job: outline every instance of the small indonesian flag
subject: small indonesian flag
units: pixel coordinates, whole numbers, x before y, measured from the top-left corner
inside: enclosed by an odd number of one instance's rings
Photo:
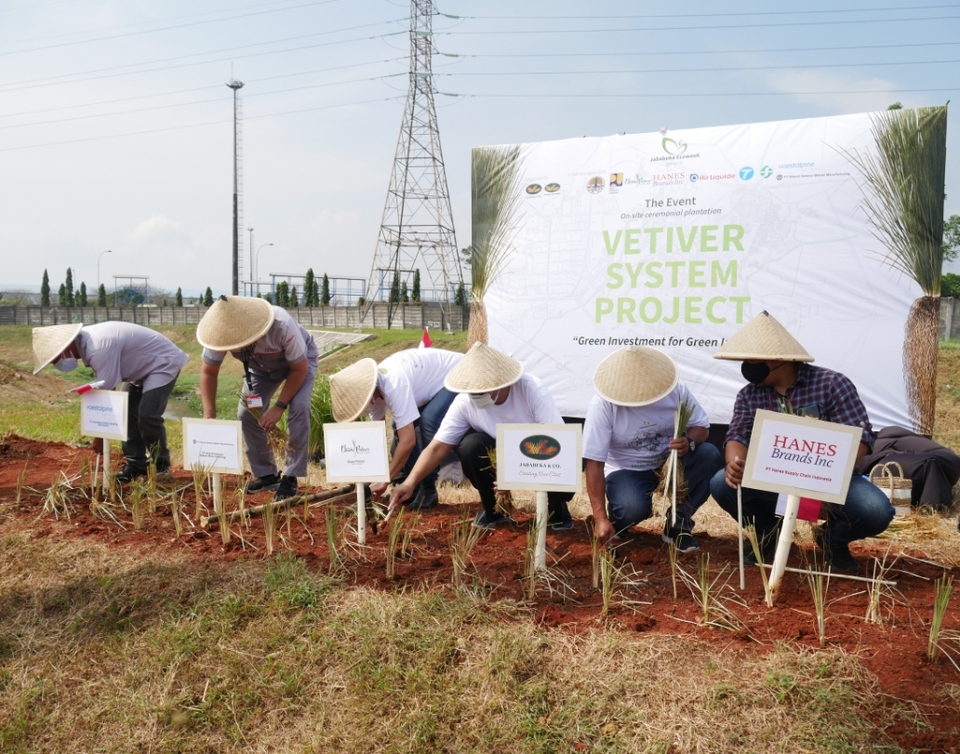
[[[429,333],[429,328],[425,327],[421,341],[418,347],[421,348],[427,348],[431,347],[432,343]]]
[[[88,383],[71,389],[67,391],[68,393],[73,392],[81,395],[91,390],[101,388],[105,382],[102,379],[94,382]]]

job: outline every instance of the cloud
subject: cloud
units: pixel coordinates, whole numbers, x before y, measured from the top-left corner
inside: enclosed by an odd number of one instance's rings
[[[832,114],[848,114],[884,110],[895,101],[901,101],[906,106],[911,106],[900,93],[887,91],[898,87],[896,82],[876,77],[860,78],[847,74],[814,69],[809,70],[771,71],[765,75],[766,84],[772,89],[793,95],[796,102],[817,107]]]

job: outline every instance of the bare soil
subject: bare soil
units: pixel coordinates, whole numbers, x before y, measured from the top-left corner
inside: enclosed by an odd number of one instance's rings
[[[659,535],[661,521],[652,520],[616,551],[621,568],[633,574],[625,596],[640,603],[630,608],[619,600],[603,616],[601,591],[593,587],[593,545],[585,521],[578,521],[574,530],[548,534],[549,562],[554,581],[538,586],[534,615],[539,624],[575,633],[600,625],[620,632],[691,637],[733,649],[766,652],[780,642],[820,647],[811,594],[805,575],[787,572],[775,608],[765,606],[759,568],[747,568],[745,590],[741,593],[736,567],[738,550],[735,536],[697,532],[721,597],[736,626],[730,630],[704,624],[701,609],[684,583],[678,583],[676,600],[668,550]],[[935,583],[945,572],[956,576],[959,564],[944,557],[942,549],[929,551],[923,538],[912,544],[893,546],[899,556],[887,577],[897,584],[882,597],[882,623],[867,623],[867,583],[831,578],[828,595],[827,645],[855,654],[874,675],[884,694],[916,703],[929,722],[929,728],[892,728],[882,720],[874,721],[907,750],[960,752],[960,672],[947,660],[929,663],[926,654]],[[192,553],[198,560],[266,557],[262,518],[232,526],[232,540],[224,545],[216,525],[201,529],[195,519],[195,496],[191,474],[181,471],[161,491],[179,490],[188,519],[181,537],[176,536],[169,501],[158,506],[139,532],[133,528],[130,512],[118,503],[113,509],[120,524],[94,515],[79,488],[88,481],[78,477],[95,462],[92,450],[55,443],[42,443],[11,435],[0,440],[0,499],[4,512],[0,533],[29,530],[33,538],[92,538],[111,547],[138,549],[159,560],[166,553]],[[449,534],[462,515],[460,505],[446,504],[407,519],[413,530],[411,556],[397,558],[395,578],[386,578],[386,534],[368,532],[367,548],[357,548],[355,530],[345,530],[341,546],[349,583],[383,589],[448,589],[452,581]],[[483,535],[472,555],[472,581],[488,591],[490,600],[523,600],[525,551],[530,514],[519,512],[516,524]],[[302,505],[289,520],[280,515],[278,549],[290,549],[320,573],[329,570],[326,523],[322,508],[314,507],[305,520]],[[42,512],[47,488],[63,478],[74,479],[75,493],[69,519]],[[879,539],[857,544],[855,553],[863,564],[886,555],[891,541]],[[788,566],[804,569],[811,554],[810,545],[794,545]],[[942,521],[929,537],[931,543],[958,535],[953,521]],[[943,629],[960,631],[960,612],[955,594]],[[678,555],[679,567],[692,575],[697,571],[697,555]],[[480,509],[477,496],[471,490],[457,495],[470,503],[470,514]],[[247,497],[247,506],[269,501],[269,494]],[[230,480],[225,499],[232,500],[235,480]],[[344,520],[356,522],[344,504]],[[16,492],[26,467],[18,503]]]

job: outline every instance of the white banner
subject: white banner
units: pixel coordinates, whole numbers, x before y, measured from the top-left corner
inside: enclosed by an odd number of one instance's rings
[[[652,345],[668,353],[679,363],[681,375],[715,423],[729,423],[735,394],[744,384],[738,363],[713,360],[718,345],[764,309],[776,317],[822,365],[847,374],[857,386],[875,426],[912,426],[907,409],[901,363],[904,326],[911,303],[922,294],[918,285],[886,265],[860,205],[862,197],[857,171],[844,152],[875,153],[870,115],[858,115],[531,144],[523,146],[519,208],[513,247],[486,298],[490,344],[517,358],[548,385],[563,415],[582,417],[593,394],[592,374],[601,359],[624,344]]]

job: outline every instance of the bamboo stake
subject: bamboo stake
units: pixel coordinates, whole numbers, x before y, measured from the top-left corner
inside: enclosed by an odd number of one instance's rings
[[[365,495],[364,484],[356,484],[357,510],[357,522],[358,542],[361,546],[366,544],[366,522]]]
[[[536,571],[546,571],[546,533],[548,514],[548,493],[545,491],[537,491],[536,496],[536,543],[534,557],[534,567]]]
[[[830,579],[839,578],[864,582],[875,583],[887,586],[895,587],[899,582],[883,580],[876,580],[872,578],[859,576],[835,571],[822,572],[805,569],[800,569],[792,567],[783,567],[785,572],[797,573],[806,575],[808,574],[816,576],[820,575],[829,577]],[[775,567],[763,563],[762,568],[771,569]]]
[[[744,554],[743,531],[742,487],[739,483],[737,486],[738,526],[739,571],[740,583],[740,589],[742,592],[745,588],[745,573]]]
[[[302,502],[304,498],[310,503],[323,501],[329,504],[349,496],[353,491],[353,485],[347,485],[333,490],[329,490],[304,496],[296,496],[279,501],[247,508],[243,511],[237,510],[221,514],[227,521],[231,522],[246,516],[253,516],[262,515],[268,507],[274,510],[282,510]],[[205,527],[211,523],[216,523],[219,519],[219,514],[200,518],[201,527]]]

